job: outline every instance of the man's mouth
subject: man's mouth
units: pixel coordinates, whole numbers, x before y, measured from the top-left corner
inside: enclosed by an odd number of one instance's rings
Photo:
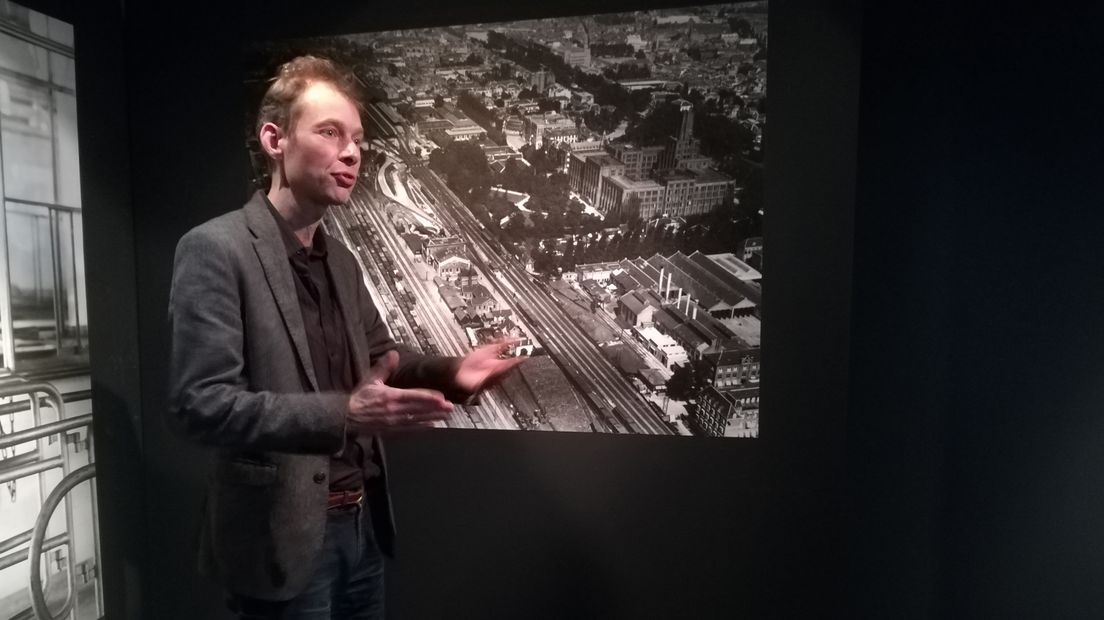
[[[339,186],[343,188],[352,188],[356,182],[356,176],[350,173],[334,173],[333,176]]]

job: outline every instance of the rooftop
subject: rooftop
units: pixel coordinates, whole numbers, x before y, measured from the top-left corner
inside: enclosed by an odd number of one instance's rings
[[[720,351],[708,352],[702,356],[717,366],[730,366],[742,364],[746,358],[748,362],[754,363],[759,361],[760,355],[760,349],[756,348],[749,349],[727,348]]]
[[[762,279],[761,273],[750,266],[732,253],[724,253],[722,254],[716,254],[706,255],[707,258],[742,281]],[[702,255],[696,252],[691,255],[691,259]]]
[[[642,312],[647,307],[661,307],[662,303],[658,296],[650,289],[634,290],[622,296],[620,300],[627,308],[635,314]]]
[[[696,171],[698,182],[703,183],[729,182],[733,179],[726,174],[710,168],[707,168]]]
[[[690,261],[727,286],[731,287],[757,306],[761,305],[762,297],[761,287],[756,283],[744,279],[734,274],[724,265],[717,262],[712,256],[708,256],[696,251],[688,257]]]
[[[677,342],[670,336],[660,332],[654,327],[635,328],[641,336],[658,347],[664,349],[678,347]]]
[[[588,162],[595,162],[599,167],[616,166],[625,166],[622,162],[610,155],[602,153],[604,154],[597,154],[589,158],[588,157]]]
[[[660,190],[664,186],[653,180],[649,179],[636,181],[626,177],[612,177],[608,180],[613,182],[624,190],[638,191],[651,190]]]
[[[678,169],[669,169],[657,172],[655,176],[656,180],[662,183],[673,181],[678,181],[697,180],[697,175],[693,172],[688,170]]]

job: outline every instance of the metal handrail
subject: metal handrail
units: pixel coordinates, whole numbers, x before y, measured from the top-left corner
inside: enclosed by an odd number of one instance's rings
[[[0,554],[6,553],[28,542],[31,537],[31,529],[0,542]]]
[[[95,462],[71,472],[69,448],[62,442],[60,456],[44,459],[40,455],[45,454],[44,438],[55,435],[65,435],[68,431],[79,428],[90,428],[92,424],[92,413],[66,419],[64,415],[64,398],[53,385],[41,382],[0,385],[0,397],[26,396],[28,405],[33,417],[33,428],[3,436],[0,440],[0,449],[38,440],[37,456],[29,462],[24,461],[0,471],[0,483],[37,474],[42,485],[42,472],[60,467],[65,475],[42,505],[29,539],[29,547],[0,557],[0,563],[10,566],[29,559],[31,563],[29,585],[33,613],[39,618],[48,618],[56,620],[72,611],[77,599],[76,569],[71,537],[74,528],[72,500],[68,492],[82,482],[89,481],[93,485],[92,512],[93,526],[98,525],[98,507],[95,498]],[[68,592],[58,616],[53,616],[46,606],[40,569],[43,552],[64,544],[70,546],[70,552],[66,554]],[[45,532],[51,517],[63,500],[65,504],[66,533],[45,540]],[[49,405],[57,412],[58,422],[41,424],[40,398],[36,394],[44,394]],[[25,533],[2,542],[6,550],[12,549],[27,540]],[[102,604],[101,584],[97,578],[97,604]],[[95,560],[99,563],[98,538],[95,542]]]
[[[91,463],[73,472],[61,480],[44,503],[33,528],[30,550],[30,560],[31,602],[36,616],[41,619],[57,620],[69,612],[76,598],[75,575],[74,576],[72,553],[67,554],[70,567],[69,575],[70,589],[62,609],[57,616],[53,615],[47,607],[40,574],[41,564],[41,549],[43,545],[46,531],[50,518],[60,503],[64,500],[68,503],[68,493],[79,484],[95,477],[95,463]],[[71,508],[67,504],[67,512]]]
[[[0,557],[0,570],[8,568],[27,560],[30,554],[30,550],[25,548],[13,552],[7,555]],[[46,552],[63,545],[67,545],[70,541],[69,537],[67,533],[62,533],[48,539],[43,544],[40,552]],[[31,541],[32,529],[18,536],[25,542]]]
[[[41,473],[55,468],[64,467],[64,463],[62,457],[53,457],[48,459],[42,459],[33,464],[13,468],[0,474],[0,483],[5,483],[32,475]]]
[[[61,421],[46,424],[14,433],[5,435],[0,440],[0,449],[39,439],[77,428],[91,426],[92,422],[92,414],[83,414],[85,415],[59,420]]]
[[[37,462],[39,458],[37,449],[20,454],[17,454],[0,459],[0,474],[11,469],[31,463]]]
[[[32,396],[30,395],[40,392],[46,394],[47,396],[58,409],[59,413],[63,404],[63,398],[60,393],[52,384],[38,382],[36,383],[21,383],[9,385],[0,385],[0,397],[6,397],[22,395]]]
[[[80,390],[82,391],[68,392],[62,396],[64,402],[69,402],[87,400],[91,398],[91,390]],[[7,414],[22,411],[21,402],[17,402],[0,405],[0,414]]]

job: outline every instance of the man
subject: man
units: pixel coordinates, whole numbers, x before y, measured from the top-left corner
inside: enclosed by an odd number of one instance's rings
[[[231,607],[243,618],[383,618],[382,553],[392,553],[393,532],[379,432],[425,428],[445,419],[456,403],[499,380],[521,360],[499,359],[506,342],[479,348],[462,358],[429,357],[398,349],[366,290],[354,256],[318,227],[328,207],[347,202],[358,179],[363,133],[353,85],[348,76],[327,60],[303,56],[284,65],[263,99],[256,128],[259,141],[270,161],[272,176],[268,193],[259,192],[241,209],[218,217],[186,233],[177,248],[170,304],[172,339],[170,401],[171,416],[188,435],[217,448],[201,536],[200,570],[219,579],[229,590]]]

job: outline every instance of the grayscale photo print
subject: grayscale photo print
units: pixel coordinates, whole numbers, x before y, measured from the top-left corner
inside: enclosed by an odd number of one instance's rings
[[[102,619],[104,611],[96,474],[88,332],[89,322],[77,119],[76,60],[73,25],[10,1],[0,3],[0,294],[0,619]]]
[[[258,187],[268,187],[268,166],[253,123],[261,96],[280,65],[303,54],[329,59],[351,74],[360,91],[363,137],[359,173],[349,203],[329,209],[322,225],[356,255],[367,287],[396,342],[427,354],[461,356],[481,344],[509,338],[511,355],[530,358],[475,403],[456,408],[444,425],[459,428],[752,438],[759,436],[763,257],[764,154],[767,131],[767,2],[746,3],[254,42],[247,47],[243,139],[250,154]]]

